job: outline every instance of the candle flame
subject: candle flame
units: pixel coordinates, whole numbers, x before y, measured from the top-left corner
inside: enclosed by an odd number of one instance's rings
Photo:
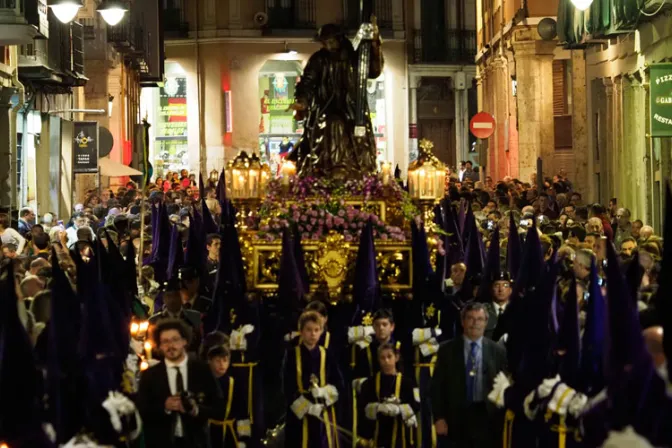
[[[139,330],[139,327],[138,323],[134,322],[131,325],[130,330],[131,334],[135,335],[136,334],[137,334]],[[4,448],[1,446],[0,444],[0,448]]]
[[[149,368],[149,364],[145,361],[143,360],[140,365],[140,370],[143,371],[148,369]],[[0,448],[2,448],[1,446]]]
[[[147,331],[149,326],[149,322],[148,321],[144,321],[140,323],[140,331],[145,332]]]
[[[151,342],[147,341],[144,344],[144,348],[146,351],[150,351],[152,349],[152,345]]]

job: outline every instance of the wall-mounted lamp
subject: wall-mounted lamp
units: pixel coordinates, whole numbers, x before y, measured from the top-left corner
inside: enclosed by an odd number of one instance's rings
[[[47,6],[51,8],[58,20],[65,24],[70,23],[76,16],[79,10],[83,5],[81,0],[49,0]]]
[[[113,106],[114,96],[113,96],[110,94],[108,94],[108,115],[111,119],[113,111]]]
[[[104,0],[100,6],[98,7],[98,11],[102,16],[105,21],[108,25],[113,26],[117,25],[123,18],[128,8],[125,2],[120,0]]]
[[[295,55],[299,53],[295,50],[288,47],[288,43],[286,42],[285,41],[284,47],[284,51],[285,53],[291,55]]]

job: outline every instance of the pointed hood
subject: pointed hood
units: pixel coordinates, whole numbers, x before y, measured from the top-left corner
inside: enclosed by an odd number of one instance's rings
[[[205,323],[206,334],[215,331],[228,331],[230,324],[230,314],[233,309],[239,316],[245,309],[246,281],[241,249],[237,231],[234,225],[225,224],[222,228],[218,268],[215,283],[213,299],[213,304],[207,316]]]
[[[540,278],[545,265],[538,231],[536,225],[536,220],[532,220],[533,222],[532,226],[528,229],[526,238],[519,272],[516,280],[514,294],[517,289],[519,293],[524,291],[526,288],[535,287]]]
[[[212,215],[207,205],[205,195],[202,174],[199,177],[199,187],[202,212],[203,225],[203,229],[206,234],[214,233],[218,233],[218,227],[215,220]]]
[[[477,228],[474,220],[470,222],[468,233],[468,239],[465,263],[467,267],[466,280],[470,279],[477,275],[481,275],[483,273],[484,259],[480,240],[482,240],[481,234]]]
[[[572,275],[572,280],[566,295],[562,315],[562,319],[559,323],[559,326],[556,349],[556,353],[559,357],[559,373],[563,381],[573,388],[578,387],[581,359],[580,331],[578,301],[576,291],[576,280]],[[554,301],[557,311],[557,304],[561,298],[556,294]]]
[[[190,214],[189,219],[188,238],[186,248],[184,263],[187,266],[198,269],[202,274],[203,270],[202,266],[205,262],[206,255],[205,242],[203,238],[203,233],[199,227],[199,223]]]
[[[444,231],[448,234],[446,247],[447,257],[447,266],[446,271],[448,272],[453,264],[464,261],[464,246],[461,238],[461,234],[457,223],[452,205],[449,198],[444,198],[441,202],[444,215]]]
[[[402,179],[401,178],[401,170],[398,164],[397,164],[394,171],[394,178],[398,180]]]
[[[457,220],[458,228],[462,237],[463,241],[464,239],[465,225],[465,222],[467,218],[467,210],[465,204],[465,200],[461,200],[460,203],[460,208],[458,214]]]
[[[298,229],[298,225],[294,222],[291,226],[294,246],[295,258],[299,272],[300,277],[302,282],[302,286],[304,291],[309,291],[309,276],[307,271],[305,258],[301,241],[301,235]]]
[[[222,224],[230,221],[232,209],[230,201],[227,197],[227,193],[226,180],[225,176],[226,170],[222,168],[218,181],[216,189],[216,197],[219,203],[222,210]]]
[[[638,312],[635,303],[630,296],[630,292],[621,273],[617,256],[613,243],[607,242],[607,282],[609,343],[608,354],[608,377],[617,376],[628,366],[643,363],[652,363],[651,358],[646,349],[639,321]]]
[[[660,284],[657,294],[657,305],[660,309],[659,315],[661,324],[663,328],[663,342],[665,354],[668,361],[668,376],[672,378],[672,345],[672,243],[672,223],[672,191],[668,182],[666,186],[665,217],[663,235],[663,243],[668,242],[668,244],[663,244],[663,254],[661,264],[661,271],[659,276]]]
[[[304,288],[295,257],[295,247],[291,237],[291,229],[285,228],[282,235],[282,245],[280,265],[278,280],[278,296],[279,308],[282,310],[284,322],[284,333],[294,331],[296,327],[296,322],[301,311],[304,298],[307,292]]]
[[[582,339],[581,370],[580,380],[581,380],[580,390],[588,396],[594,396],[602,390],[605,384],[604,371],[604,365],[606,352],[607,320],[607,304],[598,283],[597,267],[594,258],[591,264],[589,297],[586,306],[586,318],[585,327]]]
[[[632,259],[626,264],[625,275],[626,283],[629,289],[629,295],[636,305],[637,304],[639,291],[644,273],[644,271],[639,261],[639,252],[635,250],[632,255]]]
[[[42,434],[39,405],[41,397],[37,396],[41,380],[40,376],[34,362],[32,345],[19,316],[18,303],[13,266],[10,262],[0,277],[0,395],[2,402],[0,409],[0,440],[11,446],[33,446],[40,447],[45,445],[26,442],[34,438],[36,434]]]
[[[135,247],[132,240],[130,240],[127,245],[125,263],[126,271],[126,275],[128,279],[130,290],[132,297],[138,297],[138,285],[137,280],[138,274],[136,260],[136,254]]]
[[[485,303],[490,301],[492,299],[491,288],[495,278],[498,278],[501,270],[500,255],[500,243],[499,228],[497,227],[492,231],[492,236],[487,254],[486,262],[483,269],[483,273],[480,288],[479,287],[478,301]]]
[[[156,224],[157,230],[153,231],[152,250],[150,262],[154,269],[157,282],[162,283],[165,281],[165,274],[168,261],[170,246],[170,225],[165,204],[161,202],[157,213]]]
[[[424,225],[413,220],[411,223],[412,239],[413,277],[413,294],[415,299],[422,301],[426,301],[432,299],[429,295],[429,282],[433,274],[430,259],[426,233]],[[360,251],[364,240],[364,232],[360,244]],[[377,271],[372,271],[374,272],[377,280]]]
[[[170,245],[169,256],[167,265],[166,278],[169,281],[177,275],[179,269],[184,266],[184,253],[182,245],[181,236],[177,225],[173,225],[171,229],[170,240]]]
[[[516,279],[520,270],[521,256],[521,244],[513,212],[509,212],[509,231],[507,245],[507,268],[512,278]]]
[[[437,234],[436,237],[440,240],[443,255],[438,249],[436,255],[436,268],[431,281],[431,293],[433,297],[436,294],[442,295],[445,290],[445,281],[448,270],[449,236],[442,234]],[[434,209],[434,222],[442,232],[446,232],[445,214],[441,205],[442,204],[437,204]]]
[[[58,263],[53,263],[52,268],[50,319],[46,329],[48,337],[47,371],[45,388],[48,399],[47,404],[49,409],[48,418],[57,435],[57,442],[65,443],[78,433],[83,425],[82,391],[77,392],[81,385],[81,364],[76,349],[80,337],[81,315],[80,303],[68,279]],[[52,259],[57,260],[56,252],[52,249]]]
[[[353,287],[353,301],[355,308],[355,313],[353,316],[353,325],[359,325],[359,318],[363,315],[369,312],[375,312],[381,305],[381,299],[380,286],[378,281],[376,255],[373,231],[373,222],[369,220],[360,235],[359,247],[355,267]]]

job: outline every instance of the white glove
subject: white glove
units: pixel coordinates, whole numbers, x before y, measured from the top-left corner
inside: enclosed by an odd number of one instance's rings
[[[54,429],[52,424],[48,423],[43,423],[42,426],[43,431],[48,438],[52,443],[56,443],[57,435],[55,429]]]
[[[365,381],[366,383],[367,378],[360,378],[353,380],[352,387],[359,395],[361,392],[361,388],[364,383]]]
[[[284,337],[284,341],[289,342],[300,335],[299,332],[289,332],[291,333],[287,333]]]
[[[409,428],[416,428],[418,424],[417,421],[417,419],[415,415],[414,415],[409,419],[405,420],[405,425]]]
[[[93,442],[88,436],[84,435],[81,436],[77,435],[74,437],[64,445],[62,445],[62,448],[99,448],[98,444]]]
[[[312,404],[309,408],[308,410],[308,414],[318,418],[321,418],[322,414],[324,410],[324,406],[320,404]]]
[[[439,345],[435,338],[431,338],[429,341],[421,343],[419,346],[420,352],[421,350],[422,355],[426,357],[434,354],[438,352],[440,346]]]
[[[241,331],[237,330],[232,330],[230,336],[230,346],[231,350],[238,351],[246,351],[247,347],[247,342],[245,334],[241,329]]]
[[[506,344],[508,341],[508,333],[506,333],[502,335],[498,342],[501,343]]]
[[[588,400],[587,396],[581,393],[577,393],[572,399],[569,404],[568,408],[568,412],[572,417],[577,418],[581,415],[586,405]]]
[[[377,419],[377,415],[379,411],[380,403],[370,403],[365,406],[365,415],[367,419],[376,421],[375,420]]]
[[[136,373],[138,372],[139,366],[138,359],[139,361],[138,355],[137,355],[133,353],[127,355],[126,362],[126,369],[131,372]]]
[[[488,399],[499,408],[503,408],[505,404],[504,401],[504,393],[507,388],[511,386],[511,383],[507,376],[502,372],[500,371],[497,375],[494,380],[493,388],[489,395],[488,394]]]
[[[555,387],[561,380],[559,375],[555,375],[557,376],[553,378],[544,379],[542,383],[537,388],[537,396],[542,399],[548,397],[552,392]]]
[[[328,384],[322,388],[322,396],[325,400],[326,406],[331,406],[338,401],[339,395],[338,390],[332,385]]]
[[[365,348],[372,342],[372,337],[375,332],[372,326],[359,326],[355,327],[348,327],[348,340],[349,344],[355,344],[361,348]]]
[[[237,448],[246,448],[246,446],[245,442],[238,442],[237,444]]]
[[[406,421],[414,417],[414,412],[410,405],[406,404],[402,404],[399,406],[400,410],[401,416],[404,421]]]
[[[533,407],[532,404],[536,397],[535,391],[533,390],[528,394],[524,400],[524,412],[527,417],[530,421],[534,420],[537,414],[539,408],[538,403]]]
[[[303,396],[300,396],[293,402],[290,408],[294,413],[298,419],[303,419],[308,411],[312,403]]]
[[[547,406],[547,409],[552,412],[556,413],[561,416],[567,415],[568,408],[570,403],[574,398],[577,393],[575,390],[569,387],[565,383],[560,383],[555,389],[552,397]]]
[[[252,333],[252,331],[253,333],[255,328],[254,326],[250,324],[246,324],[240,330],[243,335],[247,335]]]
[[[315,400],[317,400],[321,398],[325,398],[325,392],[324,388],[318,387],[315,387],[311,388],[311,394]]]
[[[136,439],[139,435],[142,429],[142,425],[139,414],[135,405],[128,397],[118,392],[109,391],[108,397],[102,404],[103,408],[109,413],[111,425],[119,434],[123,430],[122,417],[134,416],[136,420],[136,427],[132,434],[129,435],[131,441],[132,440]]]
[[[382,414],[390,417],[394,417],[398,416],[401,412],[400,406],[395,404],[389,403],[384,403],[379,406],[378,411],[378,412]]]
[[[236,423],[236,429],[239,436],[240,437],[250,437],[251,435],[251,422],[248,418],[247,420],[238,420]]]
[[[431,328],[415,328],[412,333],[412,342],[414,346],[416,346],[431,339],[433,337]]]

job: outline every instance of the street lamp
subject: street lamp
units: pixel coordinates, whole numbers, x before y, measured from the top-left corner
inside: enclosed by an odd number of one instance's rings
[[[102,16],[106,23],[110,26],[114,26],[118,24],[123,18],[127,9],[126,3],[124,1],[116,0],[104,0],[102,4],[98,7],[98,11]]]
[[[581,11],[584,11],[590,7],[593,1],[594,0],[571,0],[571,2],[575,7],[577,9]]]
[[[79,10],[83,5],[81,0],[49,0],[47,5],[51,8],[58,20],[65,24],[70,23],[76,16]]]

